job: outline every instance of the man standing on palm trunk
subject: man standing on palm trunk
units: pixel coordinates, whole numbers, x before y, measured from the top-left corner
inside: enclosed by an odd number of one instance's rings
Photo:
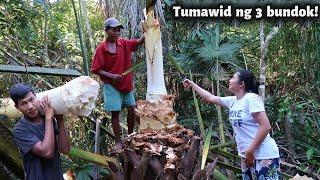
[[[120,130],[119,117],[121,109],[125,107],[127,108],[128,112],[127,118],[128,134],[132,133],[135,121],[135,116],[134,109],[136,105],[133,92],[133,85],[132,74],[131,72],[123,76],[122,73],[131,67],[132,58],[131,57],[132,52],[136,51],[139,45],[144,44],[144,38],[143,34],[139,39],[131,39],[131,40],[120,38],[120,32],[123,27],[115,18],[108,18],[105,22],[104,27],[108,37],[96,48],[96,51],[92,61],[91,68],[92,73],[99,75],[104,84],[103,87],[103,93],[105,110],[112,113],[112,126],[116,140],[116,145],[115,150],[118,151],[123,148],[122,142],[120,136]]]

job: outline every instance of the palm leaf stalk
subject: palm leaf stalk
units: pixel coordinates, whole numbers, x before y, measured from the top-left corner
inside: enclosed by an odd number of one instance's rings
[[[205,165],[209,150],[210,146],[210,144],[212,133],[212,122],[209,128],[205,141],[203,150],[202,154],[201,169],[202,170],[204,169]]]
[[[232,144],[232,146],[236,144],[235,143],[234,141],[229,141],[231,142],[228,142],[220,144],[215,145],[211,145],[210,147],[211,151],[212,149],[223,148],[227,146],[231,146]]]
[[[205,167],[205,164],[208,156],[210,145],[212,134],[212,122],[209,128],[205,141],[203,150],[202,155],[201,165],[201,169],[202,171]],[[214,170],[214,175],[215,179],[222,180],[227,180],[228,178],[222,174],[222,173],[215,169]]]
[[[117,160],[113,158],[97,154],[82,150],[77,148],[71,147],[71,148],[68,154],[70,156],[79,158],[92,163],[100,165],[100,166],[109,167],[109,166],[108,162],[113,164],[114,165],[119,169],[120,169],[120,166]]]
[[[131,72],[132,72],[140,67],[144,64],[144,62],[142,59],[141,61],[137,63],[132,66],[127,70],[120,75],[124,76],[130,73]]]
[[[193,96],[195,108],[196,108],[196,112],[199,125],[200,131],[202,137],[205,137],[205,134],[203,121],[202,119],[200,110],[198,102],[195,91],[192,89]],[[189,73],[191,81],[193,81],[193,79],[191,71],[189,71]]]
[[[216,105],[218,116],[219,131],[220,139],[221,137],[220,141],[221,143],[225,143],[225,138],[224,134],[223,123],[221,111],[221,107],[217,105]],[[220,96],[220,85],[219,68],[219,60],[220,59],[216,58],[216,65],[217,85],[217,96]],[[215,44],[217,50],[219,46],[219,37],[220,39],[219,30],[219,23],[217,26],[216,24],[215,33],[216,31],[215,36],[216,34],[215,39],[216,37]]]
[[[181,67],[178,63],[174,58],[170,52],[167,56],[167,58],[174,66],[179,73],[184,76],[185,74],[185,73]]]

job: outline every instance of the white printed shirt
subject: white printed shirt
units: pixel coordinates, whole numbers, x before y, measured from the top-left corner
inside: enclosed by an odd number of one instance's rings
[[[252,93],[246,93],[242,98],[237,100],[236,96],[220,97],[221,101],[229,110],[229,119],[234,131],[238,151],[238,155],[245,158],[245,152],[252,142],[256,135],[259,128],[259,124],[253,119],[252,113],[265,111],[263,102],[260,97],[256,94]],[[279,151],[277,146],[273,138],[268,134],[264,140],[260,145],[254,152],[255,159],[271,159],[279,157]]]

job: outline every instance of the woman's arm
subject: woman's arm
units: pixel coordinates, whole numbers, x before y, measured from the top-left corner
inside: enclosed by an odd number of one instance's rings
[[[258,122],[259,126],[259,128],[256,135],[251,144],[248,148],[245,153],[246,159],[245,161],[248,166],[253,166],[255,160],[254,156],[254,152],[264,140],[271,129],[271,126],[268,118],[265,112],[264,111],[262,112],[258,112],[252,113],[253,118]]]
[[[226,106],[221,102],[221,100],[219,96],[216,96],[212,94],[204,89],[200,87],[192,81],[188,79],[185,79],[183,82],[184,87],[189,88],[191,87],[192,88],[206,101],[210,103],[211,103],[224,107]]]

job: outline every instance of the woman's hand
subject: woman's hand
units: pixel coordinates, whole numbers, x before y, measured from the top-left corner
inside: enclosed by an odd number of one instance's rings
[[[190,81],[192,80],[187,79],[183,80],[183,84],[184,88],[188,88],[192,87],[192,83],[194,82]]]
[[[248,167],[252,167],[255,163],[254,150],[253,150],[250,148],[248,148],[245,153],[245,155],[246,159],[245,157],[245,163]]]

